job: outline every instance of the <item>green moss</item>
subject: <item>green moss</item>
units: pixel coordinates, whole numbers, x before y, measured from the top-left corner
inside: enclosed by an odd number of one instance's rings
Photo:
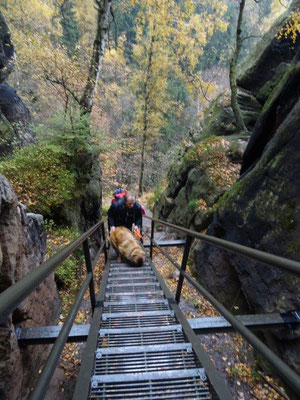
[[[298,238],[294,238],[291,242],[288,248],[287,247],[287,252],[291,254],[292,255],[300,255],[300,242]]]
[[[194,209],[197,205],[198,201],[197,199],[193,199],[189,201],[188,206],[189,208]]]
[[[243,180],[238,182],[235,182],[233,186],[228,191],[223,194],[217,203],[216,206],[220,211],[222,211],[227,207],[232,207],[234,203],[235,200],[239,198],[239,197],[242,193],[245,187]]]
[[[281,212],[279,216],[280,220],[280,224],[283,228],[283,229],[288,231],[291,232],[295,230],[297,226],[297,220],[295,216],[296,205],[296,201],[291,201],[286,203],[283,207],[278,207]]]
[[[272,91],[270,95],[264,105],[262,109],[262,113],[264,113],[266,111],[273,101],[275,99],[279,96],[280,92],[287,81],[292,71],[294,70],[295,66],[293,63],[286,71],[282,78],[275,87]]]

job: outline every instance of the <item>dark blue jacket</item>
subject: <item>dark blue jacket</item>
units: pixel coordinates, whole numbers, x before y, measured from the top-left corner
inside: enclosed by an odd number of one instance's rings
[[[111,226],[124,226],[131,230],[132,230],[132,225],[133,223],[141,229],[142,227],[142,209],[140,204],[136,201],[133,207],[131,208],[126,207],[124,200],[125,199],[121,199],[116,202],[112,203],[108,211],[108,222],[109,230]]]

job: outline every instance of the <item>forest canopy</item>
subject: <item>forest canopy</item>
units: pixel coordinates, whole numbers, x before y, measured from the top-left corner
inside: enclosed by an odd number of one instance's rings
[[[239,1],[197,0],[116,0],[111,2],[108,18],[107,34],[103,63],[95,89],[90,123],[96,133],[91,140],[107,150],[100,155],[103,174],[104,190],[122,184],[141,191],[155,186],[164,174],[167,166],[174,156],[181,141],[192,136],[193,130],[197,128],[203,110],[220,92],[229,88],[228,78],[229,64],[234,47],[236,23],[239,5]],[[51,118],[57,113],[71,122],[77,116],[88,77],[99,18],[100,0],[6,0],[1,2],[0,8],[10,29],[16,55],[14,72],[9,76],[9,82],[23,99],[31,111],[33,123],[51,127]],[[258,39],[280,13],[284,11],[291,1],[247,0],[243,25],[243,43],[239,59],[245,57]]]

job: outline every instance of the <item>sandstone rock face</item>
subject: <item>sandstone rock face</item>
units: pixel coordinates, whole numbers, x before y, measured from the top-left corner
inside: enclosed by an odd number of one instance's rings
[[[87,230],[97,223],[101,217],[102,195],[102,185],[101,187],[102,172],[100,166],[98,155],[88,153],[83,155],[78,166],[80,173],[77,185],[79,190],[82,194],[69,201],[65,201],[60,207],[53,209],[52,216],[56,222],[60,224],[73,226],[83,232]]]
[[[11,42],[10,32],[3,16],[0,11],[0,25],[1,29],[0,30],[0,83],[4,81],[9,75],[13,69],[13,67],[15,56],[14,48]]]
[[[53,325],[59,313],[60,302],[53,276],[50,276],[21,304],[7,320],[0,325],[0,398],[16,400],[26,398],[31,386],[37,378],[39,367],[47,355],[48,351],[47,346],[28,346],[28,348],[20,349],[14,332],[17,325],[24,326]],[[24,206],[19,203],[9,183],[4,176],[0,175],[0,262],[0,288],[1,292],[24,276],[43,262],[46,249],[46,238],[43,226],[43,219],[42,215],[27,214]]]
[[[33,134],[28,127],[31,119],[29,110],[25,105],[22,100],[17,94],[14,89],[9,86],[5,81],[13,69],[15,56],[13,44],[12,45],[9,30],[1,11],[0,13],[0,156],[8,154],[12,151],[14,146],[23,146],[34,142],[35,140]]]
[[[300,161],[299,157],[300,141],[300,101],[298,100],[276,132],[258,163],[219,201],[214,219],[207,232],[208,234],[291,259],[300,261]],[[231,307],[240,289],[240,301],[246,300],[249,309],[256,313],[281,312],[300,308],[300,279],[278,268],[267,266],[240,256],[229,254],[211,246],[204,245],[195,249],[195,268],[210,291],[226,305]],[[282,357],[294,368],[300,372],[300,330],[293,333],[280,331],[274,332],[271,343],[280,352]]]
[[[35,142],[31,132],[28,130],[28,126],[31,121],[30,113],[28,109],[23,102],[14,89],[7,84],[4,82],[0,84],[0,111],[13,128],[15,135],[15,145],[22,146]]]
[[[295,55],[295,50],[299,47],[300,43],[299,36],[296,43],[293,43],[291,39],[284,37],[278,41],[277,35],[280,30],[288,20],[291,13],[300,7],[300,0],[293,0],[288,10],[278,19],[264,36],[262,40],[258,42],[254,50],[246,60],[242,64],[239,71],[238,86],[253,93],[262,104],[266,101],[273,88],[285,71],[287,65],[291,63]]]

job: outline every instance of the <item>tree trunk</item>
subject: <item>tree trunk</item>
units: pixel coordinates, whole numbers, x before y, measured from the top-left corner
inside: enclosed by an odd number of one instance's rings
[[[107,38],[109,29],[109,21],[111,9],[112,0],[95,0],[98,8],[97,25],[97,29],[96,36],[94,42],[93,49],[87,81],[83,94],[80,100],[80,105],[82,112],[86,114],[90,114],[92,110],[94,96],[100,72],[102,66],[106,43]]]
[[[232,108],[235,118],[237,127],[242,130],[247,130],[241,112],[237,99],[237,90],[236,73],[236,69],[237,63],[242,41],[241,36],[241,31],[242,33],[241,27],[244,9],[246,0],[241,0],[240,3],[238,21],[237,25],[236,38],[236,45],[235,50],[230,63],[230,76],[231,98],[231,104]]]
[[[145,159],[145,152],[146,136],[146,132],[144,131],[142,144],[141,157],[141,166],[139,184],[139,189],[138,193],[140,197],[143,193],[143,183],[144,177]]]
[[[148,127],[148,117],[149,95],[149,85],[151,77],[151,71],[153,54],[154,34],[151,38],[148,61],[146,78],[144,88],[144,107],[143,130],[143,136],[141,152],[141,166],[139,183],[139,187],[138,194],[141,196],[143,193],[144,167],[145,169],[145,149],[147,137]]]

